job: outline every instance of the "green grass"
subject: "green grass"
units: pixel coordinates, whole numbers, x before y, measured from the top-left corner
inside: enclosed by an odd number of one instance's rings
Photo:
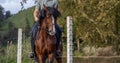
[[[8,46],[4,48],[5,52],[4,53],[0,53],[0,63],[17,63],[17,44],[13,44],[11,43],[13,42],[9,43],[9,45],[6,45]],[[21,43],[23,44],[22,47],[22,63],[31,63],[31,60],[32,62],[34,61],[29,58],[29,55],[31,51],[30,39],[28,37],[25,41],[25,38],[24,41]]]
[[[22,63],[33,63],[35,62],[31,59],[29,57],[31,50],[30,38],[26,38],[28,39],[24,39],[22,47]]]
[[[12,22],[16,28],[24,28],[26,24],[25,19],[26,18],[28,18],[28,20],[30,24],[31,28],[32,26],[34,21],[33,16],[34,7],[30,7],[32,8],[29,8],[26,10],[21,11],[13,16],[9,18],[2,23],[2,25],[1,29],[5,31],[3,31],[5,35],[7,33],[9,29],[8,30],[9,26],[8,27],[10,21],[11,22]]]
[[[0,53],[0,60],[1,58],[0,63],[16,63],[17,53],[17,45],[11,43],[6,47],[4,49],[5,52],[4,53]]]

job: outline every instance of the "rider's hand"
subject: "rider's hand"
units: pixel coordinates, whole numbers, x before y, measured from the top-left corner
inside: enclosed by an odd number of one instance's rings
[[[40,18],[36,17],[34,18],[35,22],[38,22],[40,20],[38,19]]]

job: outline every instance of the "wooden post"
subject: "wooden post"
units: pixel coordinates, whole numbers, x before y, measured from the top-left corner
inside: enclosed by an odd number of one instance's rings
[[[67,63],[72,63],[73,61],[72,54],[73,56],[72,51],[72,39],[73,41],[72,36],[72,18],[73,17],[69,16],[67,18]]]
[[[22,29],[20,27],[18,30],[18,45],[17,58],[17,63],[21,63],[22,53]]]

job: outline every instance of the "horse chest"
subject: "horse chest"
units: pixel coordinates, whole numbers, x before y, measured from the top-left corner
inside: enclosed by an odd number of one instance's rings
[[[48,52],[46,53],[50,52],[55,51],[56,47],[56,41],[54,37],[52,39],[51,37],[47,38],[42,37],[37,40],[36,45],[38,49],[41,53],[43,53]]]

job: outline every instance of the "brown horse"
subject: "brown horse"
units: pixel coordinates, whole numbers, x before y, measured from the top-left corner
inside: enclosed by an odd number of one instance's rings
[[[48,59],[48,63],[53,63],[54,61],[52,60],[56,59],[57,63],[61,63],[62,62],[61,57],[56,57],[56,44],[57,40],[55,34],[56,34],[55,25],[57,22],[56,21],[58,16],[60,16],[60,12],[55,8],[48,7],[44,6],[44,9],[40,11],[42,12],[39,14],[41,14],[40,21],[40,29],[38,33],[37,32],[37,36],[35,42],[35,50],[38,62],[39,63],[45,63],[46,61],[46,59]],[[62,51],[62,47],[61,49],[62,44],[60,47],[61,53]],[[60,43],[61,45],[61,42]]]

